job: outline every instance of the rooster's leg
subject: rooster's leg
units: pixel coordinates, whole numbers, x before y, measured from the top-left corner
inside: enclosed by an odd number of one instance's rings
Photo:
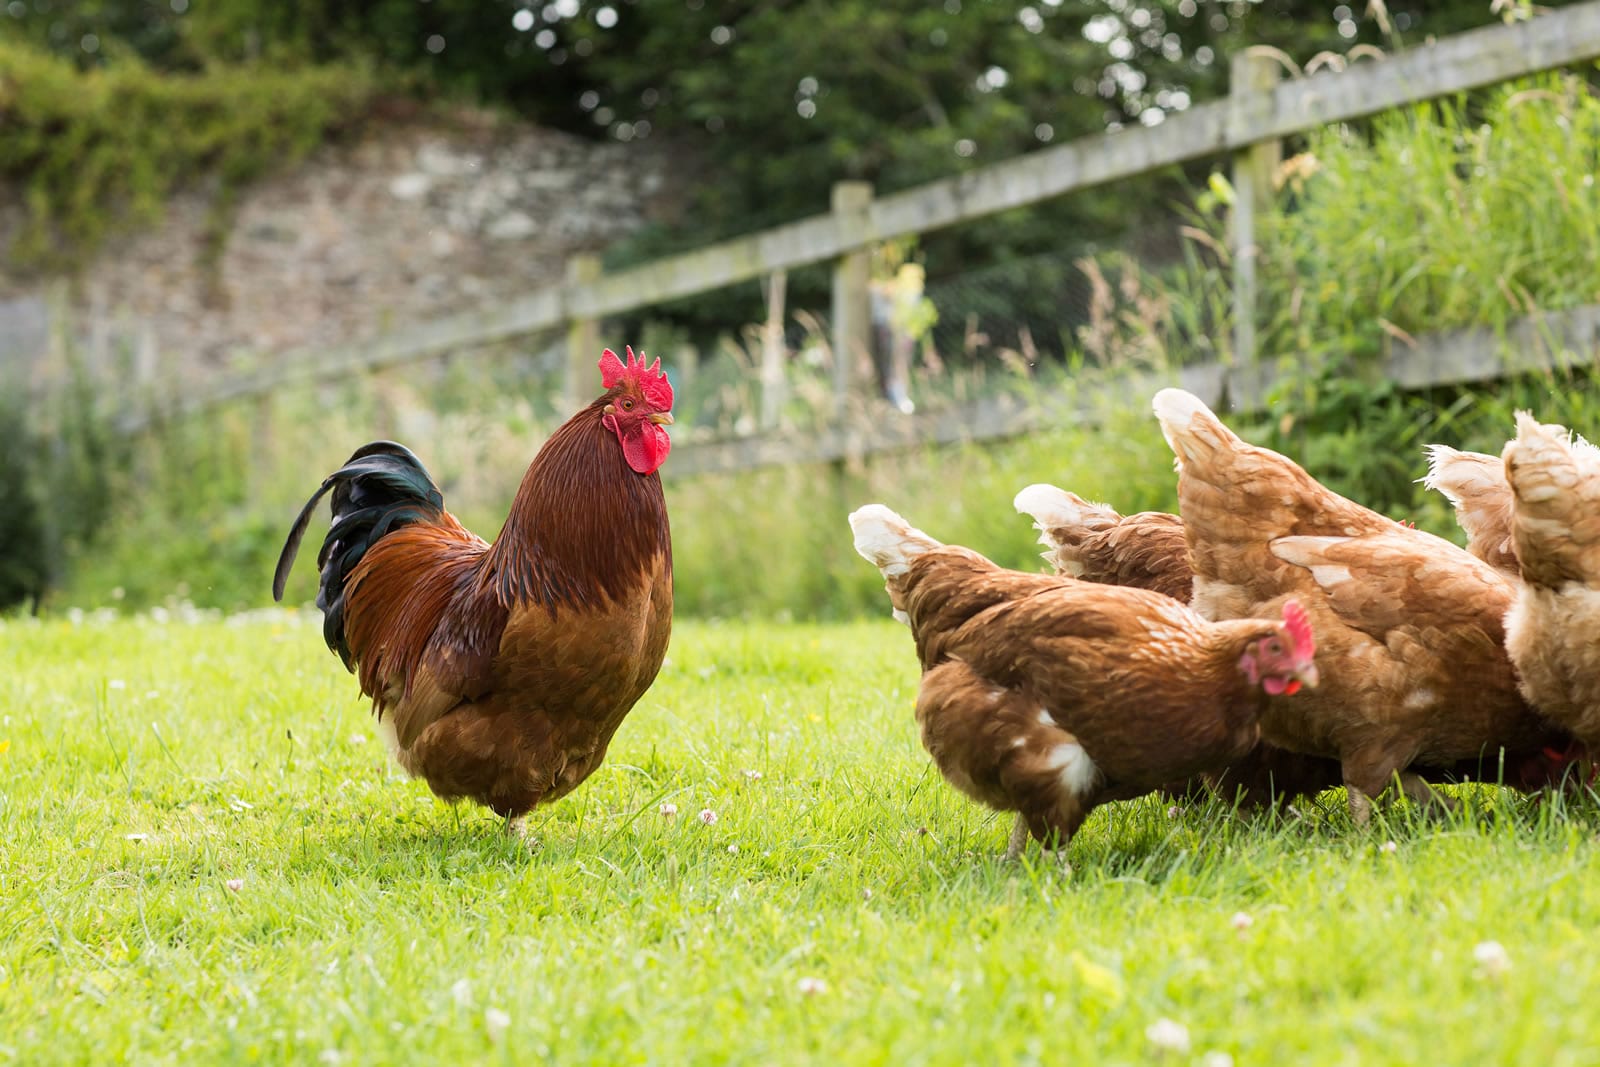
[[[1016,817],[1010,836],[1007,849],[1004,856],[1005,862],[1011,862],[1017,860],[1026,846],[1030,836],[1027,822],[1023,815],[1019,813]]]

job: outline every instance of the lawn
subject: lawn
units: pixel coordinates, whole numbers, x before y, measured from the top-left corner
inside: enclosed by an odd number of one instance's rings
[[[1034,850],[1016,866],[999,862],[1010,822],[965,801],[932,774],[910,719],[916,677],[909,635],[889,621],[832,626],[680,623],[663,675],[620,731],[607,764],[583,789],[532,819],[533,849],[483,810],[445,805],[391,768],[367,710],[308,616],[274,613],[225,621],[145,618],[0,622],[0,1061],[24,1063],[400,1062],[909,1063],[1600,1063],[1591,1012],[1600,995],[1593,936],[1600,923],[1600,873],[1592,808],[1471,793],[1471,815],[1440,825],[1396,811],[1371,834],[1354,833],[1334,793],[1284,821],[1243,822],[1212,806],[1176,811],[1154,799],[1100,809],[1074,844],[1070,876]]]

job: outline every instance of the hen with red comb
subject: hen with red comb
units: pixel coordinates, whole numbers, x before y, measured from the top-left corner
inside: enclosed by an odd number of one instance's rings
[[[1290,598],[1300,603],[1316,635],[1323,685],[1314,692],[1271,702],[1261,718],[1262,740],[1295,753],[1338,760],[1354,819],[1370,820],[1372,801],[1398,778],[1403,790],[1416,801],[1440,801],[1426,781],[1445,775],[1494,780],[1521,755],[1566,747],[1569,739],[1523,700],[1507,651],[1505,620],[1515,589],[1509,577],[1442,538],[1401,524],[1328,490],[1289,458],[1239,439],[1194,395],[1168,388],[1155,396],[1154,411],[1179,463],[1178,499],[1194,577],[1192,607],[1211,620],[1276,617]]]
[[[1167,595],[1140,589],[1006,570],[968,549],[941,544],[882,505],[867,505],[850,516],[857,551],[881,571],[895,616],[911,627],[923,671],[916,709],[924,744],[944,777],[961,791],[997,809],[1018,813],[1007,855],[1016,856],[1031,836],[1061,851],[1095,805],[1142,795],[1171,783],[1232,766],[1256,747],[1259,717],[1267,704],[1319,682],[1308,614],[1292,601],[1282,607],[1282,618],[1209,622]]]

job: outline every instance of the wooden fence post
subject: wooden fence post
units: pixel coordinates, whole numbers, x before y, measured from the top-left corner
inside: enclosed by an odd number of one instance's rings
[[[785,345],[784,330],[787,271],[780,269],[769,275],[766,286],[767,317],[763,333],[761,373],[760,427],[771,430],[778,425],[786,395],[784,368]]]
[[[1270,208],[1273,196],[1273,180],[1282,158],[1282,141],[1272,140],[1254,144],[1234,154],[1232,165],[1232,182],[1235,195],[1230,230],[1233,275],[1234,365],[1251,366],[1258,356],[1256,339],[1257,285],[1257,214]],[[1239,122],[1269,107],[1271,91],[1281,78],[1281,66],[1271,55],[1247,49],[1233,56],[1230,63],[1230,107]]]
[[[835,421],[842,424],[848,411],[849,399],[856,386],[857,366],[870,351],[871,333],[870,300],[870,249],[862,248],[841,257],[835,264],[832,287],[832,320],[835,398]],[[832,186],[831,209],[841,230],[860,232],[866,229],[867,213],[873,198],[872,183],[858,181],[840,181]]]
[[[569,322],[562,394],[563,402],[558,417],[564,419],[584,405],[598,391],[596,365],[600,357],[600,334],[598,321],[591,319],[574,319]],[[602,271],[601,258],[592,254],[581,254],[568,259],[566,277],[569,287],[578,287],[599,279]]]

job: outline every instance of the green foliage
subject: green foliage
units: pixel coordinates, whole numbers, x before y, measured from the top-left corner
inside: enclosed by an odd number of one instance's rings
[[[50,572],[47,534],[33,479],[33,451],[27,446],[8,448],[5,461],[0,464],[0,612],[30,600],[37,602],[42,596]],[[20,403],[0,396],[0,438],[10,442],[29,442],[32,431],[25,421]]]
[[[1346,362],[1403,345],[1422,333],[1470,325],[1500,326],[1534,311],[1564,308],[1600,300],[1595,268],[1600,256],[1600,101],[1577,76],[1551,75],[1498,88],[1473,105],[1457,100],[1381,115],[1368,135],[1334,127],[1315,132],[1299,167],[1291,207],[1266,226],[1261,272],[1265,289],[1262,341],[1265,350]]]
[[[1476,787],[1458,790],[1468,811],[1441,824],[1401,807],[1381,815],[1373,833],[1355,833],[1335,791],[1287,822],[1239,819],[1211,804],[1175,812],[1156,799],[1103,806],[1072,843],[1070,876],[1032,847],[1019,864],[1000,863],[1009,824],[943,783],[920,748],[911,712],[917,672],[909,634],[888,619],[843,627],[679,624],[662,674],[613,739],[607,762],[583,787],[530,819],[531,849],[481,808],[445,805],[393,767],[367,705],[305,614],[185,623],[177,613],[117,621],[0,622],[0,875],[1,1060],[20,1064],[407,1063],[1200,1063],[1216,1051],[1239,1063],[1587,1063],[1600,984],[1586,931],[1600,925],[1600,821],[1592,801],[1531,803]],[[1147,1034],[1164,1017],[1186,1027],[1190,1052],[1162,1051]],[[1476,945],[1501,943],[1509,969],[1474,959]]]
[[[317,67],[283,70],[264,67],[219,68],[191,74],[163,74],[130,57],[86,72],[29,45],[0,37],[0,177],[21,185],[30,221],[8,254],[17,262],[55,268],[76,263],[117,227],[152,220],[177,186],[207,179],[215,185],[216,238],[225,235],[232,195],[240,186],[271,169],[299,159],[366,107],[378,83],[360,66]]]
[[[0,611],[30,600],[36,610],[73,560],[99,545],[104,527],[116,509],[112,488],[123,469],[99,405],[100,393],[78,362],[70,360],[60,386],[40,397],[16,380],[0,381],[0,435],[8,444],[0,474]]]
[[[0,113],[19,87],[37,99],[21,126],[0,125],[0,172],[25,178],[34,225],[14,252],[27,261],[59,266],[94,246],[114,222],[148,220],[179,179],[219,178],[211,255],[224,237],[234,190],[269,165],[294,158],[360,111],[376,87],[446,94],[513,108],[542,122],[626,141],[666,136],[679,157],[704,163],[684,185],[682,221],[641,234],[610,251],[612,264],[629,263],[825,209],[829,184],[843,177],[867,178],[883,193],[1119,124],[1153,120],[1223,91],[1228,56],[1248,44],[1279,45],[1298,57],[1364,42],[1392,47],[1423,34],[1444,34],[1492,17],[1484,0],[1376,5],[1369,17],[1327,0],[1277,0],[1247,5],[1218,0],[1153,0],[1144,4],[791,0],[757,5],[648,0],[525,4],[520,0],[213,0],[167,4],[140,0],[81,0],[75,3],[11,3],[0,16]],[[929,239],[934,282],[958,268],[1066,248],[1073,257],[1162,219],[1181,189],[1174,171],[994,218]],[[757,316],[748,295],[720,294],[664,309],[705,337],[726,326],[730,306]],[[1012,287],[992,302],[1019,320],[1048,315],[1053,299],[1044,285]],[[801,272],[791,279],[793,301],[822,306],[821,273]]]
[[[73,0],[68,4],[48,1],[0,9],[0,32],[50,51],[86,70],[109,65],[132,56],[162,72],[193,73],[266,63],[278,68],[357,65],[382,70],[392,87],[418,88],[515,108],[539,120],[569,126],[576,120],[580,78],[564,52],[541,50],[534,43],[535,32],[516,31],[512,17],[524,6],[520,0],[115,0]],[[534,22],[542,22],[541,5],[533,5]]]

